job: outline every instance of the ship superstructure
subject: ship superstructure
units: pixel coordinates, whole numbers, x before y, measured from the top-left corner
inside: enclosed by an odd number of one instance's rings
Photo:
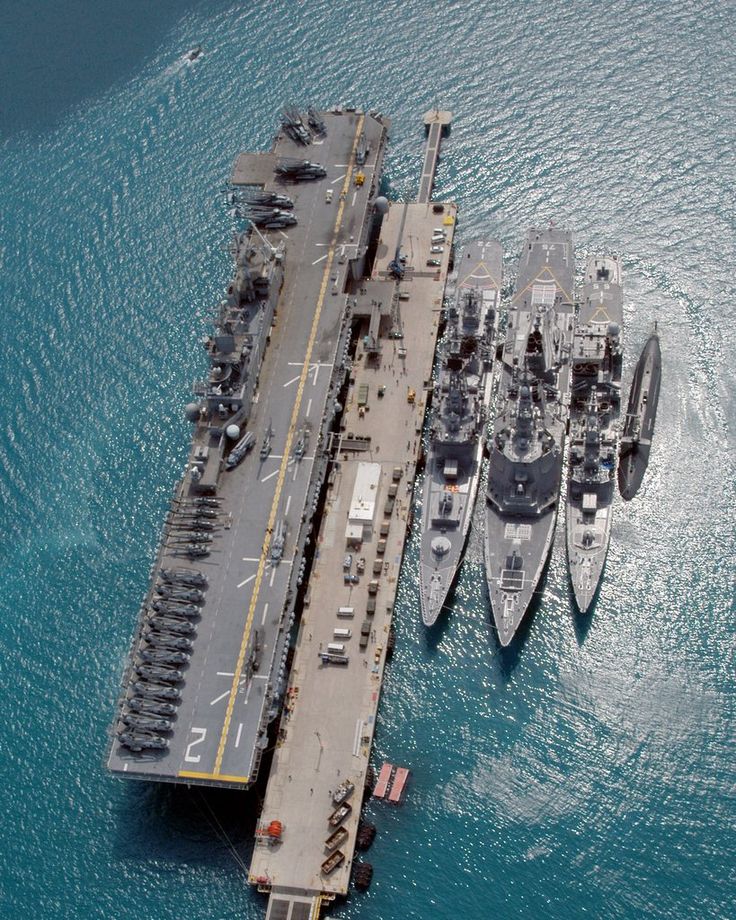
[[[529,230],[521,256],[515,295],[508,310],[506,336],[499,368],[499,387],[490,453],[485,522],[485,563],[492,611],[502,647],[509,644],[525,614],[552,545],[560,487],[565,432],[568,414],[571,347],[574,323],[573,297],[574,263],[572,236],[568,231],[551,228]]]
[[[491,389],[491,372],[498,322],[502,265],[502,248],[497,242],[476,241],[467,246],[456,261],[456,286],[448,309],[446,333],[439,350],[439,369],[431,410],[427,461],[422,497],[422,540],[420,550],[420,597],[423,622],[429,626],[435,622],[444,604],[461,561],[477,492],[484,446],[484,430]]]
[[[618,258],[590,258],[587,263],[573,346],[569,447],[569,462],[566,513],[567,554],[571,581],[579,610],[584,613],[590,606],[600,580],[610,538],[620,421],[623,309],[621,267]]]

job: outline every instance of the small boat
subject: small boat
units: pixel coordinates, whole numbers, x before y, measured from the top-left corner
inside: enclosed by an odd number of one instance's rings
[[[196,47],[192,49],[187,53],[186,58],[189,61],[194,61],[198,59],[203,53],[203,49],[201,45],[197,45]]]
[[[345,861],[345,854],[339,850],[335,850],[321,865],[321,871],[323,875],[329,875],[339,866]]]
[[[354,790],[354,784],[349,780],[345,780],[334,792],[332,796],[332,801],[336,806],[342,803],[351,795]]]
[[[338,826],[349,816],[352,811],[352,807],[349,803],[345,802],[338,807],[329,818],[329,824],[334,827]]]
[[[345,842],[349,835],[347,829],[343,827],[340,827],[325,840],[325,847],[328,851],[332,851]]]

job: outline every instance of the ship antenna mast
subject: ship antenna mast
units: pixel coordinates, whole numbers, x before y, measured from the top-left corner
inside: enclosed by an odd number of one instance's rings
[[[264,254],[271,258],[275,257],[277,251],[275,247],[268,241],[265,238],[252,220],[247,220],[251,228],[255,232],[262,242],[264,249]]]

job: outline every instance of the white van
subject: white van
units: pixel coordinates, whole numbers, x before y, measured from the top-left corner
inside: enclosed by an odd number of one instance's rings
[[[352,633],[349,628],[340,628],[336,627],[333,631],[333,635],[334,639],[339,640],[347,640],[351,638]]]
[[[344,606],[346,607],[339,607],[337,613],[338,618],[354,618],[354,607]]]
[[[342,643],[338,643],[335,642],[327,644],[327,652],[330,654],[343,655],[345,651],[345,645]]]

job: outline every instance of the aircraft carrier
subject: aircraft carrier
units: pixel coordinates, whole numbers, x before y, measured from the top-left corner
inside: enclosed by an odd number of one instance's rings
[[[582,614],[589,610],[600,580],[610,539],[618,448],[621,394],[623,303],[621,265],[617,258],[600,258],[590,257],[586,265],[584,286],[580,300],[573,346],[566,521],[567,552],[570,577],[577,605]]]
[[[502,270],[502,248],[498,242],[475,241],[463,249],[455,263],[455,291],[448,310],[445,337],[439,351],[439,369],[430,417],[429,442],[422,496],[421,541],[419,563],[421,612],[424,624],[430,626],[435,623],[444,605],[461,561],[477,492],[485,443],[486,414],[491,397],[492,367],[498,324]]]
[[[382,214],[376,203],[389,122],[379,114],[346,109],[304,113],[288,109],[271,152],[239,155],[233,169],[231,198],[243,219],[243,229],[233,241],[234,278],[217,310],[214,330],[204,341],[209,367],[186,411],[193,425],[192,446],[184,475],[177,484],[134,635],[112,734],[107,766],[115,773],[140,779],[246,788],[256,779],[269,724],[280,711],[287,675],[287,652],[296,596],[304,576],[313,523],[328,463],[333,423],[349,368],[350,308],[347,291],[364,274],[367,254]]]
[[[659,338],[655,331],[645,345],[636,366],[630,392],[623,433],[621,438],[618,477],[619,490],[624,500],[630,500],[636,495],[648,465],[659,396],[661,377],[661,354]]]
[[[572,236],[568,231],[551,228],[529,230],[521,256],[515,294],[508,312],[505,343],[502,348],[498,397],[491,444],[485,519],[485,563],[491,606],[501,646],[509,645],[527,609],[547,559],[552,543],[560,489],[565,431],[568,417],[570,364],[574,319],[573,289],[574,259]]]

